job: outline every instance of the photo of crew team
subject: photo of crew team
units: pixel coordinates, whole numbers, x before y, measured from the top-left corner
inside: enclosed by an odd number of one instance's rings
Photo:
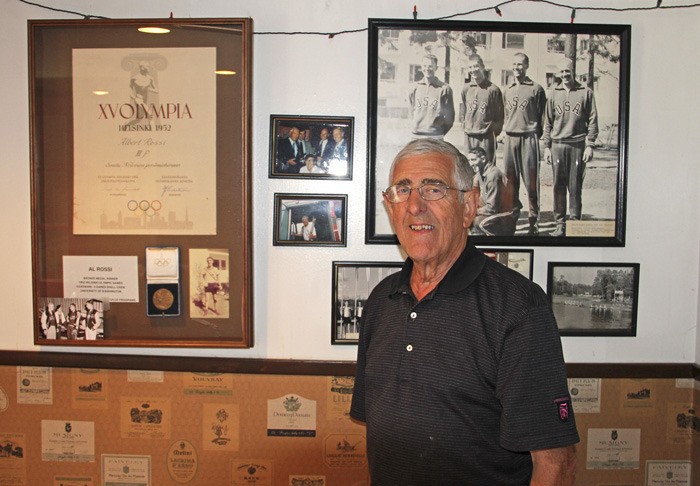
[[[473,185],[480,190],[479,208],[470,234],[482,236],[525,236],[529,237],[614,236],[618,202],[619,155],[620,36],[592,34],[439,31],[386,28],[379,31],[376,83],[377,102],[374,170],[375,184],[374,220],[377,234],[392,234],[382,205],[381,192],[388,184],[388,170],[393,156],[408,138],[441,138],[457,147],[475,172]]]
[[[104,301],[96,299],[74,298],[40,298],[39,303],[38,322],[37,322],[39,338],[43,340],[104,340],[104,321],[103,317],[105,309]]]

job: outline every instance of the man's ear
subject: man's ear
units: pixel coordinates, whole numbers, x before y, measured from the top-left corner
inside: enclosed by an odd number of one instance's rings
[[[475,188],[468,192],[464,194],[463,211],[463,227],[466,228],[470,227],[476,215],[478,207],[479,193],[478,189]]]

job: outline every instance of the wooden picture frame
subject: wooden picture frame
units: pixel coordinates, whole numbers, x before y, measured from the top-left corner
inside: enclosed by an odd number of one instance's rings
[[[560,334],[564,336],[636,336],[640,263],[579,262],[548,262],[547,292],[559,327]]]
[[[370,19],[368,51],[368,159],[365,242],[373,244],[397,244],[383,205],[382,191],[392,183],[387,178],[395,154],[413,138],[441,138],[457,147],[466,157],[473,146],[485,146],[487,158],[505,175],[507,190],[518,194],[519,203],[505,196],[500,208],[490,208],[487,214],[513,223],[481,228],[470,236],[476,245],[513,246],[624,246],[625,237],[631,26],[623,25],[563,24],[419,20]],[[561,81],[561,63],[566,58],[573,60],[568,75],[584,101],[567,104],[554,95]],[[515,77],[513,73],[515,54],[528,56],[526,75],[538,94],[527,95],[510,89]],[[563,118],[574,112],[586,123],[584,129],[567,134],[560,130]],[[567,187],[566,169],[573,159],[583,160],[576,184],[582,184],[582,189]],[[525,103],[538,109],[520,124],[514,113]],[[480,56],[481,72],[472,76],[472,64],[480,62],[473,55]],[[570,137],[577,152],[563,152]],[[528,174],[532,183],[527,190],[522,174]],[[546,154],[551,143],[551,157]]]
[[[251,134],[252,19],[30,20],[28,24],[30,88],[34,343],[47,346],[180,347],[248,348],[253,345],[252,299]],[[218,305],[208,316],[191,314],[191,303],[202,297],[204,276],[194,268],[206,263],[189,261],[194,249],[216,257],[221,283]],[[146,33],[140,28],[158,28],[162,34]],[[66,316],[70,308],[88,316]],[[94,339],[81,338],[86,331],[97,334]],[[55,310],[60,303],[66,306],[60,313]]]

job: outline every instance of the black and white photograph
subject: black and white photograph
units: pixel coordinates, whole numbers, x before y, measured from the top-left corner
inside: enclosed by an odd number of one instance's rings
[[[347,195],[295,194],[283,194],[275,193],[274,198],[274,226],[273,245],[278,246],[346,246],[347,208]]]
[[[270,143],[269,178],[298,178],[352,180],[354,126],[354,117],[295,116],[291,115],[270,115]]]
[[[532,281],[533,275],[533,259],[534,251],[527,249],[515,249],[511,250],[505,249],[479,248],[484,254],[493,260],[519,273]]]
[[[388,276],[401,270],[404,262],[347,262],[333,261],[332,319],[331,338],[331,344],[357,344],[362,321],[363,310],[370,293],[379,282]]]
[[[473,186],[480,190],[479,208],[470,233],[476,245],[623,246],[625,225],[626,149],[629,88],[630,25],[508,23],[369,19],[368,114],[368,178],[366,239],[368,243],[397,243],[383,205],[382,191],[391,184],[388,171],[395,156],[410,140],[425,138],[443,139],[460,149],[475,173]]]
[[[103,340],[105,336],[104,317],[105,306],[103,301],[98,299],[78,298],[47,298],[39,298],[38,321],[38,332],[41,340],[88,341]]]
[[[561,335],[574,336],[636,336],[639,280],[640,265],[635,263],[548,262],[548,273],[547,291]]]

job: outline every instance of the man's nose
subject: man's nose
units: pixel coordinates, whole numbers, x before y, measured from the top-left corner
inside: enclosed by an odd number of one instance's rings
[[[408,206],[408,211],[412,214],[417,214],[424,211],[426,207],[426,202],[421,196],[418,188],[412,188],[408,199],[406,203]]]

